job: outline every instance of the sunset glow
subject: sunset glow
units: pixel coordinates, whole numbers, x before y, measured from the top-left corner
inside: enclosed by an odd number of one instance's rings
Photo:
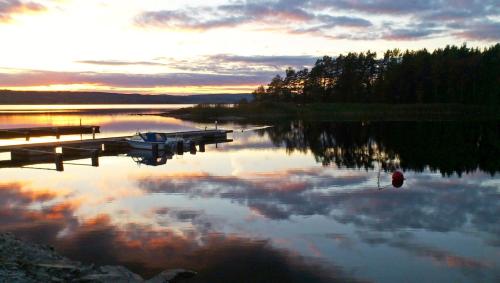
[[[497,1],[463,1],[459,0],[391,1],[316,0],[304,1],[266,0],[244,1],[216,0],[205,1],[53,0],[0,0],[0,32],[2,39],[0,58],[0,88],[16,90],[74,90],[153,94],[230,93],[249,93],[259,84],[264,84],[287,67],[301,68],[311,66],[316,59],[325,55],[336,56],[342,53],[372,50],[381,55],[384,50],[393,48],[408,49],[427,48],[431,50],[450,44],[484,47],[500,40],[500,7]]]

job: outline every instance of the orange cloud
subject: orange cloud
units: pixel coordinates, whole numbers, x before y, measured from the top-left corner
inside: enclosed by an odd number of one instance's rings
[[[32,2],[24,2],[17,0],[5,0],[0,3],[0,23],[4,22],[10,22],[15,15],[41,12],[46,10],[46,7],[38,3]]]

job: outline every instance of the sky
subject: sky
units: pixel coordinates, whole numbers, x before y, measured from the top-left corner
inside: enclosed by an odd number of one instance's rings
[[[0,89],[29,90],[105,91],[127,93],[168,94],[249,93],[259,85],[268,83],[275,74],[282,74],[287,67],[300,68],[309,67],[323,55],[336,56],[349,52],[376,51],[380,57],[385,50],[396,48],[414,50],[424,48],[431,50],[450,44],[484,48],[500,41],[500,0],[414,0],[406,1],[384,0],[198,0],[189,1],[171,0],[0,0]]]

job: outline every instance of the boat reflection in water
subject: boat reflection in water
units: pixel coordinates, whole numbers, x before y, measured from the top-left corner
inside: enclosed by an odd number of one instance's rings
[[[133,149],[129,151],[126,155],[131,157],[137,164],[142,164],[150,166],[154,166],[165,165],[167,162],[167,160],[172,159],[174,154],[171,152],[160,152],[158,155],[154,155],[152,151],[148,150]]]
[[[131,157],[138,164],[142,164],[150,166],[154,166],[165,165],[169,159],[172,159],[174,155],[182,155],[185,153],[189,153],[192,155],[196,155],[197,152],[205,152],[205,146],[212,144],[228,143],[233,141],[229,139],[225,138],[219,138],[213,139],[209,141],[198,140],[198,143],[194,140],[185,140],[176,138],[174,143],[166,143],[162,150],[148,149],[132,149],[127,152],[126,155]]]
[[[0,161],[0,168],[24,168],[41,169],[37,166],[52,163],[56,162],[56,168],[48,167],[42,168],[50,170],[64,171],[64,164],[69,165],[74,165],[99,167],[99,157],[127,156],[131,157],[136,163],[151,166],[165,165],[169,159],[172,159],[174,155],[181,155],[188,153],[194,155],[198,152],[205,152],[206,145],[227,143],[233,140],[224,138],[216,138],[216,139],[192,141],[173,144],[161,150],[136,149],[132,148],[125,143],[103,146],[102,149],[90,148],[80,148],[62,147],[62,153],[57,153],[58,149],[46,149],[42,150],[36,149],[22,150],[11,150],[10,157]],[[89,158],[91,162],[86,162]],[[76,160],[81,163],[75,163]]]

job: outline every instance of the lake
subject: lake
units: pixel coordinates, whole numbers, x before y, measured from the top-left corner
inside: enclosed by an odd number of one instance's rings
[[[188,282],[499,282],[500,275],[500,124],[496,122],[466,123],[454,122],[329,122],[283,121],[264,124],[219,123],[219,127],[233,129],[232,142],[206,146],[206,152],[170,156],[163,165],[150,166],[148,152],[126,152],[100,158],[98,167],[91,167],[89,158],[65,163],[64,172],[56,172],[52,163],[0,169],[0,231],[13,233],[23,239],[53,246],[64,255],[73,259],[100,265],[119,264],[147,277],[169,268],[190,268],[200,273]],[[131,109],[100,113],[92,109],[74,107],[68,111],[49,109],[40,114],[20,108],[0,113],[1,128],[60,125],[92,124],[102,126],[98,137],[122,136],[148,130],[168,132],[212,128],[213,124],[189,122],[167,117],[135,114]],[[401,170],[406,179],[401,189],[391,186],[391,172]],[[24,139],[0,140],[0,145],[24,143]],[[91,138],[91,134],[60,137],[64,140]],[[30,142],[54,141],[51,137],[32,138]],[[0,164],[11,157],[0,154]]]

